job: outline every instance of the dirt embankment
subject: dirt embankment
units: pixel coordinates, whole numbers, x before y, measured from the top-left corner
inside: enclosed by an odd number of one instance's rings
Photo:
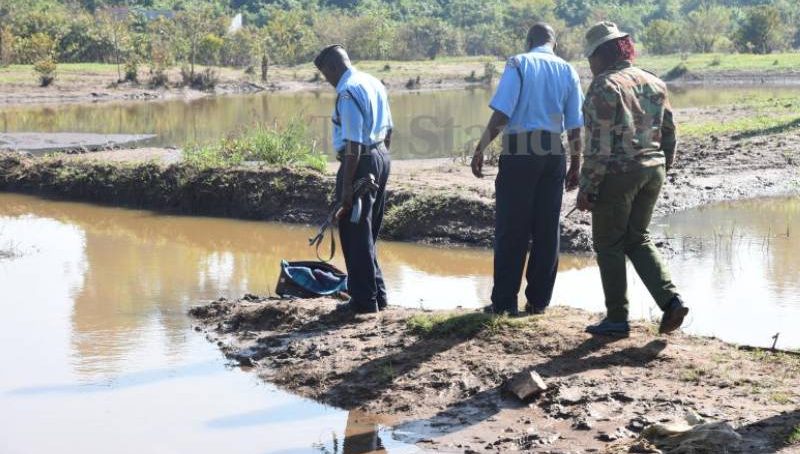
[[[0,155],[0,190],[33,193],[77,200],[181,213],[316,224],[326,215],[334,183],[333,166],[324,174],[296,169],[261,167],[208,170],[199,170],[178,162],[175,150],[142,149],[104,152],[58,158],[27,158],[12,154]],[[778,128],[774,131],[687,139],[682,141],[676,166],[670,173],[656,213],[662,215],[718,201],[800,193],[800,132],[795,128]],[[384,234],[387,239],[443,244],[490,246],[493,240],[494,196],[493,177],[476,180],[465,163],[442,159],[417,161],[395,161],[393,165]],[[562,222],[562,252],[590,251],[590,223],[588,214],[576,212]],[[562,215],[574,208],[575,192],[565,194]],[[699,111],[692,114],[703,119],[715,114],[723,122],[727,111],[712,112]],[[144,160],[162,158],[160,163]]]
[[[317,91],[327,89],[327,84],[310,64],[293,67],[276,66],[270,68],[268,82],[262,82],[256,76],[235,68],[215,68],[218,82],[213,89],[199,90],[183,87],[178,68],[166,72],[169,82],[165,87],[155,88],[148,86],[149,75],[146,70],[140,70],[139,83],[117,83],[117,73],[111,69],[72,69],[68,66],[52,86],[44,88],[38,86],[32,69],[21,69],[6,75],[7,81],[0,84],[0,105],[58,104],[115,101],[137,101],[183,99],[187,100],[217,95],[257,93],[264,91]],[[488,83],[483,76],[485,63],[489,60],[502,70],[503,59],[481,58],[464,61],[425,61],[395,62],[393,66],[370,62],[363,68],[382,80],[391,91],[448,90],[484,86]],[[673,86],[787,86],[800,85],[800,71],[791,69],[749,70],[688,70],[664,74]],[[581,62],[575,65],[583,80],[590,81],[592,75],[587,65]]]
[[[402,436],[431,452],[658,452],[649,448],[660,446],[665,452],[748,453],[798,452],[788,444],[793,430],[800,422],[800,357],[791,354],[746,350],[711,339],[684,336],[656,337],[656,326],[637,321],[630,339],[592,338],[581,331],[594,315],[558,306],[543,316],[516,319],[490,318],[482,313],[461,311],[435,314],[397,308],[376,315],[350,316],[335,313],[335,300],[268,300],[250,296],[240,301],[217,301],[190,311],[210,340],[218,343],[229,358],[254,369],[262,378],[295,393],[346,409],[354,409],[386,417]],[[654,423],[683,420],[687,417],[727,423],[731,429],[717,447],[706,441],[670,449],[668,442],[649,435],[653,442],[636,439]],[[521,402],[503,389],[508,379],[521,370],[534,370],[543,377],[550,389],[530,402]]]
[[[188,100],[218,95],[257,93],[267,91],[295,92],[324,90],[330,88],[315,70],[304,66],[299,68],[277,67],[271,68],[268,82],[261,81],[256,77],[232,68],[216,68],[218,83],[212,88],[201,90],[182,86],[180,73],[174,69],[166,73],[170,81],[163,87],[150,87],[145,71],[140,71],[140,83],[116,83],[116,73],[90,71],[79,72],[71,71],[59,78],[49,87],[36,86],[33,71],[14,74],[12,78],[19,81],[0,83],[0,107],[5,106],[41,104],[90,103],[113,101],[144,101],[181,99]],[[407,65],[411,68],[397,73],[370,70],[392,91],[442,90],[482,86],[486,85],[484,80],[473,77],[469,78],[470,72],[481,71],[483,63],[472,62],[462,65],[417,62]]]

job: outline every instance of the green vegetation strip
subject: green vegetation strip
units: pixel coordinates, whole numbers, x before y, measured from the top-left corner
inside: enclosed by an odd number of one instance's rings
[[[535,317],[512,318],[505,316],[498,316],[476,312],[461,314],[418,314],[411,317],[407,320],[407,330],[415,335],[429,337],[473,337],[484,332],[493,335],[507,329],[533,329],[536,325]]]
[[[311,137],[306,122],[299,118],[291,120],[285,127],[277,125],[273,129],[260,124],[245,130],[238,135],[225,138],[216,144],[190,146],[183,151],[184,162],[200,168],[216,168],[237,166],[246,161],[254,161],[265,164],[310,168],[321,172],[326,169],[327,161],[325,154],[317,150],[315,141]]]
[[[787,436],[786,441],[787,444],[791,445],[800,444],[800,425],[796,425],[798,426],[793,427]]]
[[[749,117],[722,122],[710,122],[692,123],[680,126],[680,131],[684,136],[699,137],[711,135],[732,134],[738,139],[765,135],[776,134],[785,132],[800,128],[800,116],[796,115],[792,116],[780,116],[758,115],[760,116]]]

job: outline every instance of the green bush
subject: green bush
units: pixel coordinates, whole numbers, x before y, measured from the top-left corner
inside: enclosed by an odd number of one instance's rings
[[[665,80],[669,81],[677,79],[689,73],[689,70],[687,66],[683,61],[668,71],[663,77]]]
[[[246,161],[254,161],[271,165],[284,165],[311,168],[322,172],[327,166],[327,160],[324,154],[316,150],[316,145],[309,132],[307,124],[304,119],[292,119],[285,127],[277,126],[270,128],[260,124],[244,131],[236,136],[226,138],[215,145],[209,145],[189,147],[183,151],[184,158],[188,163],[201,167],[222,167],[239,165]]]
[[[138,62],[135,60],[131,60],[125,63],[124,70],[124,81],[129,82],[138,83]]]
[[[41,88],[42,87],[47,87],[52,84],[56,77],[57,66],[55,62],[52,58],[46,58],[35,63],[33,69],[38,75]]]
[[[169,80],[167,75],[163,68],[157,67],[152,69],[150,78],[147,85],[151,88],[162,88],[168,86]]]
[[[202,71],[192,73],[190,69],[185,66],[181,68],[181,74],[183,85],[197,90],[206,91],[211,90],[218,84],[219,80],[217,72],[211,68],[207,68]]]

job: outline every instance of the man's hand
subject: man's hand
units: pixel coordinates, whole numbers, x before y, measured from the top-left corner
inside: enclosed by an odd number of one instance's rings
[[[580,190],[577,197],[576,205],[577,209],[581,211],[589,211],[593,210],[594,206],[593,197],[590,197],[590,195]]]
[[[354,195],[352,187],[343,189],[342,193],[341,206],[337,213],[337,221],[345,217],[349,214],[353,207],[353,201]]]
[[[471,167],[473,175],[478,178],[483,178],[483,172],[482,172],[484,161],[484,156],[483,152],[476,150],[472,158],[471,163]]]
[[[574,164],[570,166],[566,176],[565,182],[565,186],[567,191],[571,191],[577,188],[579,184],[580,170],[580,165],[574,165]]]

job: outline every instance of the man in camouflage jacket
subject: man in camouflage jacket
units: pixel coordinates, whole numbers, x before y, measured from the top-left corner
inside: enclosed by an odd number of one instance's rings
[[[625,335],[629,334],[626,270],[626,257],[630,260],[656,302],[664,312],[660,329],[662,333],[672,332],[680,327],[688,311],[671,280],[669,273],[649,235],[648,228],[667,171],[674,163],[676,147],[676,130],[665,83],[652,74],[633,66],[634,48],[629,34],[620,32],[614,23],[601,22],[590,29],[586,36],[586,54],[595,77],[588,91],[584,105],[584,115],[588,134],[577,204],[578,209],[592,211],[593,246],[597,255],[608,313],[603,321],[586,329],[590,334]]]

